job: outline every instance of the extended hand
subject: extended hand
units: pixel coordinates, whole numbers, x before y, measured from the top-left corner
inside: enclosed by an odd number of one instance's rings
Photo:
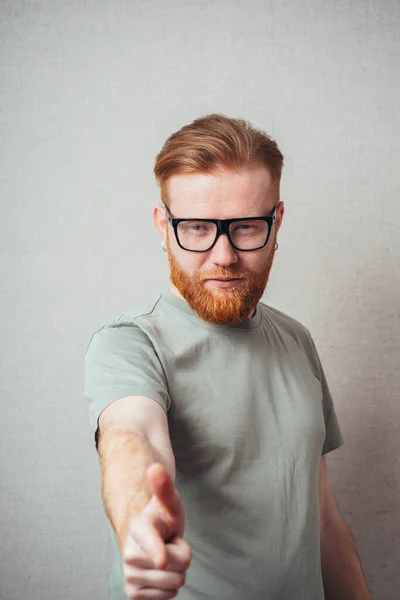
[[[180,589],[185,584],[186,571],[190,564],[191,556],[191,548],[181,537],[184,531],[185,511],[179,494],[167,470],[161,464],[155,463],[148,468],[147,476],[153,495],[149,503],[133,521],[131,525],[123,553],[125,584],[125,590],[130,600],[168,600],[175,597]]]

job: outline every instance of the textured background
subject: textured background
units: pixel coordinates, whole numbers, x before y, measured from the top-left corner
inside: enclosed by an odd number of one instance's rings
[[[92,332],[108,318],[167,285],[166,259],[151,223],[151,209],[159,195],[152,176],[153,159],[169,133],[201,114],[219,111],[246,118],[276,137],[286,156],[282,194],[287,206],[267,301],[302,321],[312,330],[327,373],[347,444],[329,458],[339,507],[353,530],[375,600],[398,600],[400,585],[399,461],[400,309],[399,161],[400,3],[395,0],[147,0],[1,0],[0,49],[0,205],[1,393],[0,600],[106,599],[106,572],[109,558],[108,535],[100,501],[98,466],[89,435],[87,410],[82,397],[84,352]]]

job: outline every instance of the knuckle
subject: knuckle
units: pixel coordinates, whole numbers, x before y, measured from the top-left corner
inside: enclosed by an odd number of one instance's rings
[[[137,587],[130,584],[125,584],[125,592],[127,596],[130,600],[139,600],[138,589]]]
[[[186,569],[190,566],[192,557],[192,552],[190,547],[188,547],[188,548],[184,554],[184,561],[185,569]]]
[[[124,564],[134,566],[139,563],[140,559],[141,561],[141,556],[136,552],[134,551],[123,555]]]
[[[123,567],[123,574],[126,582],[130,584],[135,586],[139,583],[140,577],[140,571],[137,569],[128,566],[124,564]]]
[[[138,576],[134,574],[126,576],[125,577],[126,584],[128,584],[132,586],[135,586],[135,588],[138,588],[139,580]]]
[[[134,551],[132,548],[126,547],[123,549],[122,558],[124,562],[130,562],[133,555],[134,555]]]

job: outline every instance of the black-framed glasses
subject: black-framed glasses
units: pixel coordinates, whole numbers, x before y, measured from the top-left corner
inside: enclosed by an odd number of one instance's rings
[[[226,234],[231,244],[236,250],[243,251],[253,251],[263,248],[267,244],[273,224],[276,218],[276,206],[271,216],[260,217],[238,218],[221,220],[217,219],[188,219],[174,218],[165,206],[169,222],[173,227],[177,243],[182,249],[193,252],[205,252],[211,250],[221,234]]]

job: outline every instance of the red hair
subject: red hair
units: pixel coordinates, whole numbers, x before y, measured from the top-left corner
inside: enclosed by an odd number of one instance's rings
[[[265,165],[269,171],[279,196],[279,189],[283,164],[283,156],[276,143],[266,132],[256,129],[246,120],[230,118],[222,114],[211,114],[198,118],[170,136],[157,156],[154,169],[156,179],[161,189],[161,197],[165,204],[167,199],[167,182],[171,176],[181,173],[200,172],[209,173],[221,167],[237,170],[257,164]]]

